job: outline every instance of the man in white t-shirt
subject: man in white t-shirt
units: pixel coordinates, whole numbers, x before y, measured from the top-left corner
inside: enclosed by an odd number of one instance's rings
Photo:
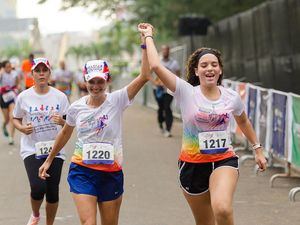
[[[172,93],[167,89],[165,87],[158,77],[157,77],[154,82],[155,87],[154,91],[154,95],[158,105],[157,115],[159,126],[165,137],[171,137],[171,131],[173,120],[173,115],[171,107],[171,105],[173,98]],[[165,67],[169,70],[175,74],[180,77],[180,68],[178,62],[174,59],[170,57],[170,47],[166,45],[161,46],[162,54],[162,59],[161,61],[164,67]]]

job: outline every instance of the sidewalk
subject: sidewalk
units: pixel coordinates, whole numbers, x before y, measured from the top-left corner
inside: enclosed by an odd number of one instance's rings
[[[172,138],[166,138],[161,135],[156,122],[156,114],[153,110],[134,104],[125,111],[123,133],[125,189],[121,211],[119,225],[193,225],[194,221],[190,210],[180,190],[177,179],[177,162],[181,141],[181,123],[175,120]],[[234,200],[235,225],[298,225],[300,220],[300,193],[297,197],[297,202],[293,203],[289,202],[288,197],[289,189],[300,184],[300,180],[278,179],[275,183],[275,188],[269,188],[269,178],[280,170],[271,169],[257,176],[253,172],[254,161],[248,161],[240,168],[240,178]],[[23,163],[19,156],[19,134],[16,138],[16,145],[12,147],[7,144],[7,140],[1,135],[0,140],[2,147],[0,151],[0,177],[1,181],[0,194],[0,224],[13,225],[21,225],[26,223],[30,214],[29,193],[29,187]],[[67,145],[68,158],[64,166],[60,189],[60,204],[55,225],[70,225],[79,224],[75,207],[68,189],[66,178],[69,162],[73,147],[75,136],[75,131],[72,138]],[[45,224],[44,204],[41,212],[42,218],[41,224]]]

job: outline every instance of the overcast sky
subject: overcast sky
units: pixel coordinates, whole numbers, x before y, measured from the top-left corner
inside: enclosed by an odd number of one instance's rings
[[[59,11],[61,0],[48,0],[46,3],[41,5],[37,4],[38,0],[17,0],[17,17],[22,18],[29,18],[34,17],[38,18],[39,22],[39,28],[43,36],[50,33],[56,33],[70,31],[82,31],[87,32],[105,25],[105,22],[102,18],[102,20],[95,16],[90,14],[86,9],[80,8],[73,8],[66,11]]]

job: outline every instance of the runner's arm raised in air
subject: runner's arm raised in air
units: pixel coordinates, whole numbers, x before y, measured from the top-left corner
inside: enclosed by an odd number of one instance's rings
[[[147,23],[140,23],[138,26],[139,31],[145,36],[145,41],[147,48],[147,53],[150,69],[154,71],[167,88],[171,90],[173,92],[175,92],[176,88],[176,79],[177,75],[173,73],[166,68],[161,64],[159,56],[153,40],[153,26]]]
[[[148,61],[147,53],[145,49],[142,49],[142,54],[141,67],[140,74],[128,85],[127,90],[129,100],[132,100],[139,91],[143,86],[150,78],[151,77],[149,64]],[[145,39],[142,36],[141,38],[143,44]]]

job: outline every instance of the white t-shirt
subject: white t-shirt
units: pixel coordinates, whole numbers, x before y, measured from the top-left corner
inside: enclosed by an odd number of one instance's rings
[[[53,72],[53,77],[51,78],[55,80],[55,87],[59,90],[63,92],[67,95],[70,96],[71,94],[71,84],[73,80],[73,74],[72,72],[67,70],[58,69]]]
[[[1,75],[1,84],[4,88],[4,86],[12,87],[16,86],[18,75],[18,73],[17,72],[12,70],[9,74],[5,72]]]
[[[77,132],[77,140],[74,153],[71,161],[77,164],[97,170],[110,171],[116,171],[122,168],[123,155],[122,144],[122,115],[127,106],[131,103],[128,97],[127,87],[111,93],[107,93],[106,100],[97,108],[92,108],[86,104],[89,96],[85,96],[71,104],[67,114],[66,123],[71,126],[76,126]],[[112,143],[114,150],[114,162],[112,165],[92,164],[84,164],[82,160],[82,152],[84,144],[93,143],[101,143],[99,142]]]
[[[75,73],[74,79],[76,83],[82,82],[80,83],[86,82],[84,80],[84,76],[82,71],[79,71]]]
[[[34,129],[33,133],[26,135],[22,133],[21,138],[20,150],[21,156],[24,159],[29,156],[35,154],[35,143],[43,141],[50,141],[55,140],[58,133],[62,127],[54,123],[51,119],[52,113],[57,113],[61,116],[66,115],[69,104],[68,100],[65,94],[52,87],[51,86],[48,93],[41,95],[36,93],[33,87],[32,87],[22,92],[17,96],[15,107],[13,113],[13,118],[23,118],[22,123],[25,124],[31,123],[33,125]],[[65,159],[65,154],[63,148],[60,152],[59,158]]]
[[[244,110],[244,105],[238,93],[230,89],[219,86],[218,87],[221,93],[221,95],[219,99],[215,101],[211,101],[204,96],[201,91],[200,86],[193,86],[187,82],[177,77],[176,80],[176,91],[174,92],[174,96],[180,108],[183,122],[183,133],[182,146],[180,158],[181,160],[191,162],[210,162],[228,158],[228,156],[233,155],[232,150],[232,146],[228,142],[229,148],[226,153],[218,154],[202,154],[199,142],[199,134],[205,132],[212,132],[221,131],[230,137],[230,128],[229,126],[230,118],[234,115],[240,116]]]
[[[170,58],[167,60],[162,59],[161,61],[162,65],[172,72],[173,73],[177,75],[177,71],[181,70],[180,69],[180,67],[178,63],[175,59],[171,58]],[[171,90],[167,89],[166,88],[167,93],[171,95],[173,95],[173,92]]]
[[[56,82],[60,82],[71,83],[73,79],[73,73],[71,71],[67,70],[58,69],[53,72],[53,78]]]
[[[161,61],[162,65],[172,72],[176,74],[176,72],[180,70],[180,67],[178,63],[175,59],[171,58],[170,58],[167,60],[162,59]]]

